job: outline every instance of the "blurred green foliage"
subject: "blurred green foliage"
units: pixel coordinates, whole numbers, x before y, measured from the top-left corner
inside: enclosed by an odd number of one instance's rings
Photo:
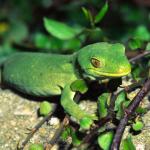
[[[13,46],[13,43],[21,44],[25,45],[30,48],[34,47],[34,51],[37,47],[38,51],[58,53],[72,53],[77,50],[84,45],[91,43],[103,41],[120,42],[124,43],[125,45],[129,46],[129,49],[135,50],[139,48],[145,48],[145,42],[148,42],[150,39],[150,32],[148,28],[150,21],[148,14],[149,9],[146,7],[141,7],[136,4],[132,2],[124,2],[120,0],[112,2],[101,0],[80,1],[50,0],[33,0],[29,1],[17,0],[13,0],[9,1],[7,0],[3,2],[2,1],[0,6],[1,10],[0,17],[0,26],[1,54],[11,51],[22,50],[17,48]],[[43,17],[47,17],[47,18],[43,23]],[[52,24],[48,27],[48,22]],[[5,48],[7,44],[9,48]],[[62,22],[64,23],[62,28]]]
[[[123,150],[136,150],[136,149],[132,141],[132,140],[131,136],[128,136],[127,138],[123,140],[122,144]]]
[[[123,43],[126,47],[126,55],[131,58],[130,53],[134,52],[139,54],[141,51],[150,50],[150,18],[149,13],[150,7],[142,5],[144,6],[139,5],[133,1],[113,0],[115,1],[95,0],[54,0],[6,0],[4,1],[0,1],[0,63],[10,54],[20,51],[31,51],[49,53],[73,53],[80,49],[83,46],[92,43],[104,41],[113,43],[116,42]],[[132,64],[132,71],[131,76],[133,80],[139,80],[150,75],[149,69],[150,67],[149,55],[146,58],[139,61],[138,64]],[[121,92],[118,96],[115,105],[114,111],[116,114],[115,119],[120,120],[124,114],[124,109],[129,105],[130,101],[127,97],[125,92]],[[106,117],[108,113],[109,101],[109,93],[104,93],[98,97],[98,111],[100,119]],[[99,146],[105,149],[109,149],[113,136],[113,132],[109,131],[99,135],[98,142]],[[81,141],[78,138],[75,131],[71,128],[67,128],[62,135],[62,139],[66,140],[69,135],[72,139],[74,145],[79,145]],[[80,81],[76,81],[72,86],[72,89],[77,90],[84,94],[88,90],[84,82]],[[42,115],[46,115],[52,110],[51,105],[47,102],[41,104],[40,112]],[[135,148],[130,137],[123,141],[123,148],[126,149],[134,150]],[[135,122],[131,121],[131,125],[134,130],[141,130],[143,126],[142,122],[139,121]],[[136,111],[137,115],[143,114],[147,112],[147,110],[139,106]],[[43,147],[39,145],[32,145],[29,149],[43,149]],[[85,128],[85,123],[91,121],[86,119],[81,122]],[[86,129],[90,128],[87,125]]]

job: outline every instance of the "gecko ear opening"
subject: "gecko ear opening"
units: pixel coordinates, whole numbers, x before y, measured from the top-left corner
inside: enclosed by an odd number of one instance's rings
[[[123,44],[118,43],[116,44],[111,44],[113,45],[109,48],[112,50],[120,52],[124,54],[125,52],[125,48]]]

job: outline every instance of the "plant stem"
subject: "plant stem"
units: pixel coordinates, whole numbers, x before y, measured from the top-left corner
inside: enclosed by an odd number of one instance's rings
[[[125,115],[124,116],[122,120],[121,118],[121,120],[118,127],[116,131],[115,138],[114,136],[113,142],[111,148],[111,150],[119,150],[120,143],[123,135],[123,133],[127,124],[129,119],[142,100],[150,90],[150,77],[147,81],[135,97],[128,107],[125,111]]]

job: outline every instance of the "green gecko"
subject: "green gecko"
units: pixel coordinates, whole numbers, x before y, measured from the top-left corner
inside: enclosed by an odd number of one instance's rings
[[[48,96],[61,95],[61,104],[66,112],[77,119],[79,122],[84,120],[86,118],[89,123],[95,119],[94,115],[90,115],[83,111],[73,100],[75,93],[70,87],[72,83],[79,79],[88,80],[100,80],[108,78],[121,77],[126,75],[130,73],[131,69],[130,64],[128,60],[125,55],[125,49],[123,45],[118,43],[114,44],[110,44],[106,42],[101,42],[86,46],[82,48],[77,52],[71,55],[66,55],[52,54],[27,52],[19,53],[13,55],[3,62],[1,74],[2,78],[2,83],[26,94],[37,96]]]

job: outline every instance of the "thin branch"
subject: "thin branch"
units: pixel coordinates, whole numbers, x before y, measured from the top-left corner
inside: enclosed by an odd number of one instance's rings
[[[111,148],[111,150],[119,150],[120,143],[123,135],[123,133],[127,124],[129,119],[142,100],[150,90],[150,77],[147,81],[135,97],[128,107],[125,111],[125,115],[124,115],[123,119],[121,119],[120,123],[116,131],[115,138],[114,136],[113,142]]]
[[[98,133],[99,128],[103,126],[112,119],[113,111],[112,111],[114,106],[115,100],[117,96],[117,93],[114,94],[114,92],[111,96],[110,103],[111,104],[110,108],[108,112],[108,115],[104,118],[103,118],[100,120],[99,120],[97,125],[85,136],[82,142],[78,147],[79,150],[80,148],[85,143],[94,143],[91,141],[95,140],[96,137]]]
[[[150,51],[147,51],[143,52],[143,53],[136,56],[130,59],[129,61],[132,63],[148,55],[150,55]]]
[[[66,114],[62,122],[61,123],[60,127],[57,129],[54,135],[50,141],[48,142],[47,143],[45,149],[48,150],[46,149],[50,150],[53,146],[56,142],[57,143],[58,140],[62,133],[64,129],[69,123],[69,116],[67,115]],[[78,91],[74,98],[74,101],[77,102],[78,102],[81,96],[79,92]]]
[[[130,92],[134,90],[135,88],[140,87],[141,87],[145,80],[142,80],[136,83],[134,83],[121,89],[120,91],[115,91],[117,92],[112,93],[111,97],[110,104],[108,112],[108,115],[104,118],[98,121],[98,125],[93,128],[84,138],[81,144],[86,143],[93,143],[90,141],[94,140],[98,133],[99,128],[101,127],[112,119],[114,113],[113,109],[114,110],[115,101],[118,95],[123,91]]]
[[[51,140],[49,140],[51,141],[47,143],[45,147],[46,150],[50,150],[53,146],[56,142],[57,143],[58,140],[64,129],[64,127],[68,125],[69,123],[69,116],[68,118],[67,114],[61,123],[60,127],[58,129],[55,133]]]
[[[32,130],[31,128],[31,131],[26,138],[22,143],[20,147],[17,149],[22,150],[23,150],[25,146],[28,142],[39,129],[45,122],[49,120],[51,116],[56,109],[56,105],[53,106],[53,111],[51,112],[46,116],[36,125],[35,126]]]

